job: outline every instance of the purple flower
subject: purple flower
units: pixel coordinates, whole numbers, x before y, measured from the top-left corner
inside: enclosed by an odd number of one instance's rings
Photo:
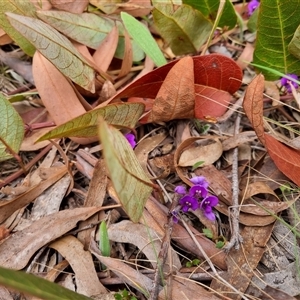
[[[296,82],[292,81],[289,79],[285,77],[282,77],[280,81],[282,86],[285,87],[288,93],[292,93],[292,90],[290,85],[289,82],[291,82],[291,83],[295,88],[296,90],[299,86]],[[286,76],[288,76],[296,80],[298,80],[298,76],[294,74],[286,74]]]
[[[205,187],[203,188],[208,188],[209,184],[206,180],[204,176],[196,176],[191,178],[190,177],[190,181],[196,185],[199,185]]]
[[[183,212],[188,212],[189,209],[195,210],[199,208],[199,204],[197,199],[188,195],[186,195],[179,200],[179,204],[181,205],[181,208]]]
[[[186,188],[183,186],[179,185],[175,187],[174,191],[179,194],[185,195],[186,193]]]
[[[257,9],[260,4],[258,0],[251,0],[248,4],[248,15],[251,16],[256,9]]]
[[[179,219],[178,211],[174,210],[171,212],[173,223],[177,224]]]
[[[214,221],[215,219],[215,215],[213,212],[212,208],[216,206],[218,203],[218,198],[215,196],[210,195],[210,196],[207,197],[203,199],[200,205],[200,209],[202,209],[204,214],[209,220]]]
[[[136,145],[135,136],[135,135],[130,133],[126,134],[125,133],[125,137],[133,149]]]
[[[206,197],[208,192],[206,188],[204,186],[198,185],[194,185],[194,186],[190,188],[189,193],[190,196],[199,198],[204,198]]]

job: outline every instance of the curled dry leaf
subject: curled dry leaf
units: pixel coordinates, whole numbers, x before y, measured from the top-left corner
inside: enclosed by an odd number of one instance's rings
[[[106,288],[101,284],[99,280],[95,269],[93,260],[92,256],[90,252],[83,249],[83,244],[74,237],[69,235],[62,238],[50,244],[49,247],[54,249],[60,253],[69,263],[73,270],[75,274],[75,279],[78,293],[83,294],[89,296],[96,295],[100,293],[106,293]]]
[[[223,151],[227,151],[234,148],[246,143],[250,142],[256,139],[257,139],[257,137],[255,131],[246,131],[239,133],[222,141]]]
[[[246,91],[244,99],[243,106],[244,110],[254,129],[258,137],[263,144],[265,144],[264,130],[263,119],[263,103],[264,81],[264,77],[262,74],[258,74],[252,81],[249,85]]]
[[[180,157],[175,166],[183,167],[192,166],[198,162],[203,161],[200,167],[206,166],[211,164],[218,160],[222,154],[223,150],[222,148],[222,144],[218,138],[201,136],[202,137],[193,137],[186,140],[181,143],[176,150],[174,158]]]

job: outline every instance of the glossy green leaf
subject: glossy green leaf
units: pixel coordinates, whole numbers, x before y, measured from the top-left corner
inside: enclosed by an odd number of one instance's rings
[[[254,54],[254,63],[260,65],[274,69],[285,74],[292,73],[299,74],[300,66],[300,61],[288,51],[288,45],[291,41],[294,33],[299,25],[300,4],[300,0],[296,0],[288,3],[283,0],[262,0],[258,10],[257,37],[256,42],[256,46]],[[263,69],[261,69],[267,80],[275,80],[279,78],[276,75]]]
[[[220,5],[220,1],[212,0],[201,1],[197,0],[183,0],[183,3],[189,5],[198,10],[205,16],[208,17],[208,16],[212,17],[212,21],[214,20],[219,6]],[[225,3],[224,9],[218,25],[220,27],[225,27],[232,28],[236,25],[237,21],[237,16],[235,12],[235,10],[230,0],[226,0]]]
[[[201,12],[188,5],[181,5],[178,9],[174,10],[173,5],[167,4],[156,4],[153,13],[154,24],[161,35],[170,46],[175,55],[180,55],[197,52],[206,41],[209,35],[213,25],[207,18],[203,16]]]
[[[63,287],[62,286],[25,272],[12,270],[0,267],[0,284],[8,288],[30,295],[37,297],[41,299],[52,300],[91,300],[91,298],[85,296],[72,291]]]
[[[99,135],[103,151],[104,158],[110,178],[119,199],[126,213],[133,222],[138,222],[142,215],[144,206],[152,190],[152,184],[149,178],[147,177],[137,159],[137,158],[128,142],[121,132],[112,126],[109,125],[102,119],[99,124]]]
[[[20,116],[16,111],[8,100],[0,93],[0,139],[1,137],[0,144],[0,161],[3,161],[13,157],[7,150],[7,145],[16,153],[18,153],[22,143],[24,136],[24,125],[22,120]],[[6,145],[1,142],[1,140],[5,141]]]
[[[132,38],[139,46],[152,60],[157,66],[161,66],[167,63],[167,62],[164,56],[150,32],[146,27],[129,14],[125,12],[121,12],[121,17],[125,27],[129,34]]]
[[[11,25],[7,18],[6,19],[5,13],[10,12],[22,15],[34,17],[35,15],[35,8],[33,4],[29,1],[19,0],[7,0],[1,1],[0,10],[0,26],[16,43],[24,52],[30,56],[33,56],[35,49],[33,45],[22,35],[13,27]]]
[[[116,24],[112,19],[96,15],[91,13],[75,14],[63,11],[39,11],[37,13],[38,17],[49,24],[56,29],[72,39],[93,49],[97,49],[103,40]],[[124,54],[124,30],[121,22],[116,22],[119,29],[119,40],[115,56],[118,58],[123,58]],[[133,42],[133,61],[141,61],[145,56],[143,51]]]
[[[66,76],[82,87],[90,91],[94,92],[95,89],[94,84],[94,71],[78,51],[66,37],[61,34],[49,25],[39,20],[32,18],[9,13],[6,13],[7,16],[12,26],[28,39],[34,46]]]
[[[92,137],[98,135],[98,121],[100,116],[104,118],[108,123],[118,127],[134,128],[138,120],[144,111],[144,104],[140,103],[115,103],[104,107],[92,110],[65,123],[57,127],[41,137],[38,141],[41,141],[49,139],[65,137]]]

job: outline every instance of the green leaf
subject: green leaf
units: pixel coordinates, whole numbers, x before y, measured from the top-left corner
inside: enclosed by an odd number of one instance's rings
[[[250,17],[247,24],[248,30],[251,32],[255,32],[257,31],[257,27],[258,15],[259,9],[255,9],[255,11],[253,13]]]
[[[206,17],[212,17],[212,21],[214,21],[216,16],[217,11],[220,4],[220,1],[212,0],[201,1],[197,0],[183,0],[183,3],[189,5],[198,10]],[[235,10],[230,0],[226,0],[225,3],[224,9],[218,25],[220,27],[227,27],[230,29],[232,28],[236,25],[237,21],[237,16],[235,12]]]
[[[134,128],[138,120],[144,111],[144,104],[140,103],[115,103],[104,107],[92,110],[65,123],[61,125],[50,131],[37,140],[40,141],[56,138],[67,137],[92,137],[98,135],[98,122],[100,116],[104,118],[108,123],[119,127]]]
[[[115,22],[111,19],[91,13],[75,14],[63,11],[39,11],[37,13],[38,17],[49,24],[56,29],[72,39],[93,49],[97,49],[107,34],[111,31],[115,24]],[[119,29],[119,40],[115,56],[118,58],[124,58],[124,29],[121,22],[116,22]],[[145,56],[143,51],[133,42],[133,61],[141,61]]]
[[[10,24],[5,15],[5,13],[10,12],[22,15],[35,17],[35,8],[33,4],[29,1],[19,0],[7,0],[5,1],[1,1],[0,10],[0,26],[16,43],[28,56],[33,56],[35,49],[33,45],[22,35],[14,28]]]
[[[195,0],[183,0],[182,3],[185,4],[189,5],[198,10],[205,16],[208,17],[211,13],[216,11],[218,10],[219,2],[220,1],[212,0],[207,0],[203,1]]]
[[[16,111],[8,100],[0,93],[0,116],[1,114],[0,123],[0,162],[8,159],[14,157],[6,150],[8,150],[6,146],[7,145],[16,153],[18,153],[22,143],[24,136],[24,125],[22,120],[20,116]],[[1,140],[5,141],[6,145],[1,142]]]
[[[138,222],[142,215],[144,206],[152,190],[152,184],[149,178],[147,177],[137,159],[130,145],[121,132],[112,126],[108,125],[102,118],[99,125],[99,135],[103,149],[103,154],[109,175],[117,195],[126,213],[133,222]]]
[[[257,33],[256,46],[254,54],[254,63],[257,64],[274,69],[285,74],[292,73],[299,74],[300,66],[300,61],[288,51],[288,44],[291,42],[293,35],[299,24],[300,4],[300,0],[297,0],[287,3],[283,0],[263,0],[260,4],[258,14]],[[272,73],[265,70],[266,69],[261,69],[267,80],[275,80],[279,78]]]
[[[188,5],[183,5],[174,11],[173,5],[167,4],[156,4],[153,13],[154,24],[161,35],[170,46],[175,55],[180,55],[197,52],[207,39],[213,26],[211,21],[204,17],[201,12]]]
[[[4,286],[18,291],[27,294],[43,299],[50,300],[91,300],[91,298],[85,296],[72,291],[52,282],[48,281],[44,279],[24,272],[12,270],[0,267],[0,284]]]
[[[211,230],[207,228],[203,228],[202,231],[206,237],[212,239],[213,238],[213,234]]]
[[[288,44],[288,48],[291,54],[293,54],[296,58],[300,59],[300,26],[298,26],[297,30],[296,30],[292,39],[289,45]],[[299,69],[297,75],[298,73],[299,75],[300,71]]]
[[[127,31],[132,38],[138,45],[153,61],[157,66],[161,66],[167,63],[165,58],[151,34],[149,30],[142,24],[129,14],[125,12],[121,12],[121,18]]]
[[[49,25],[39,20],[32,18],[18,15],[10,13],[6,13],[11,24],[23,35],[50,61],[66,76],[82,87],[92,92],[95,90],[94,83],[94,71],[78,51],[66,37],[61,34]]]
[[[101,252],[102,255],[105,256],[109,257],[110,255],[110,243],[107,229],[106,222],[104,221],[102,222],[101,223],[99,229],[99,248]]]
[[[226,0],[223,12],[222,13],[220,20],[218,24],[218,27],[228,27],[228,29],[230,29],[234,28],[237,22],[237,16],[233,5],[231,1],[230,0]]]
[[[192,171],[193,171],[203,164],[205,162],[203,161],[199,161],[195,163],[192,167]]]

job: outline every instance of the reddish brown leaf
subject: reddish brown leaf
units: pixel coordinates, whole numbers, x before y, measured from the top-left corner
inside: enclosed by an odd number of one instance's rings
[[[265,145],[271,158],[272,158],[279,170],[295,183],[300,186],[300,179],[299,175],[300,171],[300,152],[283,144],[269,134],[265,134],[264,139],[265,137]]]
[[[246,91],[244,99],[243,106],[244,110],[252,125],[258,137],[263,144],[265,144],[265,136],[263,122],[263,102],[264,80],[264,75],[258,74],[249,85]]]
[[[194,64],[194,72],[195,84],[206,85],[232,93],[233,93],[240,87],[242,79],[242,72],[235,62],[229,58],[219,54],[211,54],[204,56],[196,56],[192,57]],[[115,96],[112,100],[119,98],[138,97],[155,98],[161,86],[167,75],[173,66],[178,63],[179,59],[156,69],[135,81]]]
[[[211,87],[202,85],[195,84],[195,118],[200,119],[206,119],[210,117],[218,117],[223,115],[226,111],[232,97],[228,92]]]
[[[209,86],[214,88],[223,90],[228,92],[232,94],[238,90],[241,84],[242,80],[242,72],[238,65],[231,59],[222,55],[218,54],[211,54],[204,56],[195,56],[194,61],[195,83]]]
[[[193,61],[191,57],[187,56],[178,61],[174,67],[170,71],[163,82],[154,102],[152,110],[148,119],[149,122],[169,121],[175,119],[194,118],[194,97],[195,93],[194,88],[194,82]]]

